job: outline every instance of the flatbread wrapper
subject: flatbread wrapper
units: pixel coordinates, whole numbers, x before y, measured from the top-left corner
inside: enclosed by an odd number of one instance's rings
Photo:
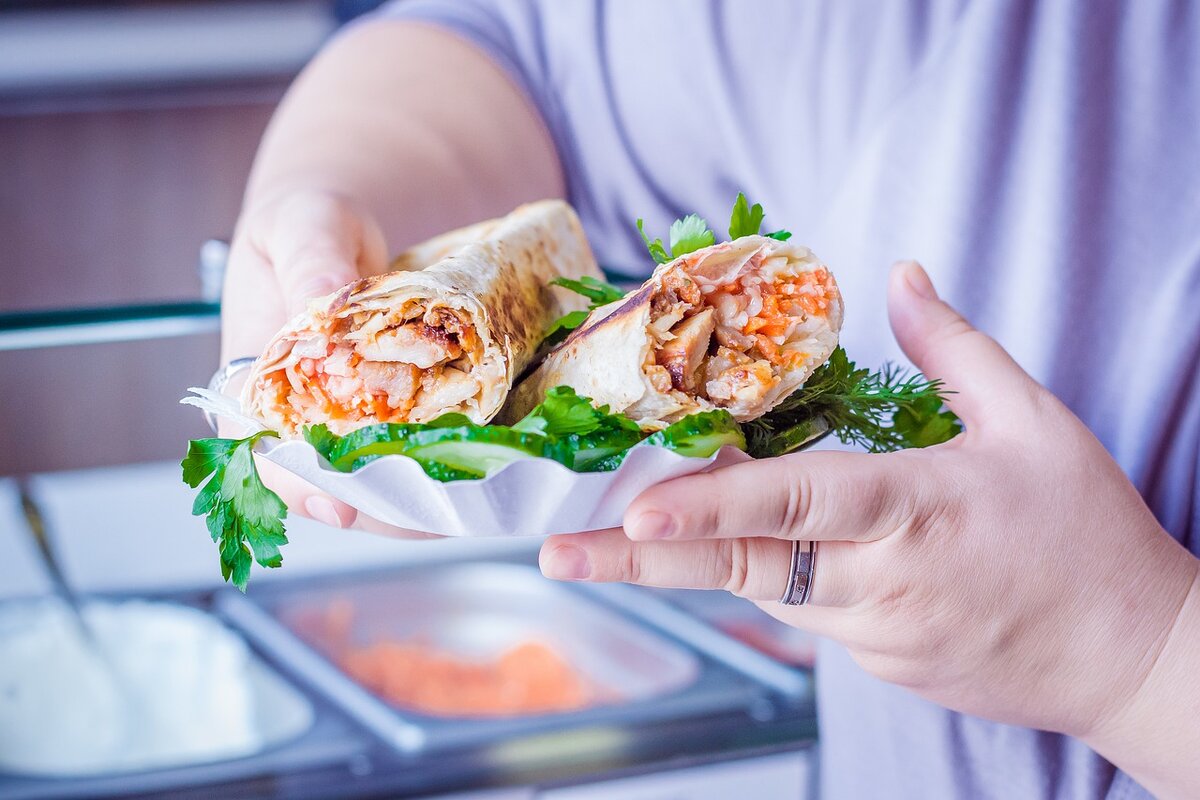
[[[517,387],[501,415],[501,421],[514,422],[539,403],[548,388],[563,384],[634,419],[644,430],[657,430],[689,414],[724,407],[740,422],[761,417],[801,386],[837,347],[844,306],[833,275],[806,247],[755,234],[695,251],[658,267],[647,282],[621,300],[596,310]]]
[[[507,216],[447,233],[411,249],[394,262],[398,271],[359,280],[313,302],[274,337],[253,367],[242,394],[243,411],[290,438],[305,424],[324,423],[338,435],[371,423],[427,422],[446,413],[458,412],[481,424],[492,420],[508,396],[513,382],[529,366],[550,324],[565,313],[586,308],[584,298],[549,284],[555,278],[602,277],[577,217],[562,201],[542,201],[520,207]]]

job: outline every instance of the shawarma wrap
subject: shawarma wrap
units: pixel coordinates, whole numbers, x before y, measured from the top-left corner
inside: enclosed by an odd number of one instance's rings
[[[583,298],[548,284],[555,278],[601,277],[577,216],[561,201],[544,201],[520,207],[505,217],[444,234],[405,253],[394,264],[399,271],[359,280],[315,301],[274,337],[252,369],[242,396],[243,409],[286,436],[295,436],[303,424],[325,423],[338,434],[372,423],[426,422],[449,412],[461,412],[477,423],[488,423],[502,406],[516,377],[529,365],[549,324],[562,314],[585,307]]]
[[[594,312],[515,390],[501,417],[505,421],[518,419],[539,402],[548,388],[563,384],[634,419],[644,429],[657,430],[692,413],[723,407],[740,422],[760,417],[801,386],[836,348],[844,310],[833,275],[807,248],[755,234],[697,250],[660,266],[640,289]]]

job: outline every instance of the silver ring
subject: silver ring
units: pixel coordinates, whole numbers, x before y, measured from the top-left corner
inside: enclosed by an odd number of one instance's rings
[[[233,360],[215,372],[208,384],[208,389],[219,394],[224,394],[225,389],[229,382],[234,376],[247,369],[256,361],[256,357],[242,357]],[[204,409],[203,414],[207,422],[214,433],[218,432],[217,418],[208,410]]]
[[[814,572],[816,548],[816,541],[808,541],[806,549],[802,549],[803,543],[797,540],[792,543],[791,561],[788,582],[779,602],[784,605],[797,606],[807,603],[810,597]]]

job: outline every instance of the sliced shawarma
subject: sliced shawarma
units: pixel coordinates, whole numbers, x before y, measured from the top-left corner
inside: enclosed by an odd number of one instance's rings
[[[843,315],[842,300],[832,273],[805,247],[754,234],[691,252],[660,266],[646,283],[625,298],[595,311],[514,392],[501,418],[518,419],[538,402],[548,388],[563,384],[636,420],[644,430],[659,429],[690,414],[719,408],[728,410],[740,423],[760,417],[801,386],[836,348]]]
[[[520,207],[508,216],[445,234],[405,252],[394,265],[399,271],[362,279],[314,302],[274,337],[252,369],[242,397],[243,408],[286,436],[294,436],[304,424],[325,423],[338,434],[372,423],[427,422],[449,412],[463,413],[476,423],[488,423],[502,406],[516,377],[528,367],[549,324],[564,313],[585,308],[582,297],[548,284],[555,278],[601,277],[576,215],[564,202],[545,201]]]

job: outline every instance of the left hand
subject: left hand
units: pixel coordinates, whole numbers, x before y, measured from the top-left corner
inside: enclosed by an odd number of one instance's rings
[[[894,268],[889,289],[890,323],[911,361],[954,391],[948,403],[965,422],[966,432],[941,446],[882,455],[836,452],[799,453],[678,479],[650,488],[628,508],[622,529],[553,537],[542,546],[541,569],[552,578],[727,590],[760,603],[764,610],[785,622],[842,642],[866,671],[947,707],[996,720],[1085,737],[1124,709],[1149,674],[1198,572],[1197,561],[1164,531],[1120,468],[1078,418],[1020,368],[1005,351],[939,299],[921,267],[910,262]],[[790,608],[777,603],[787,581],[792,540],[819,540],[810,603]]]

